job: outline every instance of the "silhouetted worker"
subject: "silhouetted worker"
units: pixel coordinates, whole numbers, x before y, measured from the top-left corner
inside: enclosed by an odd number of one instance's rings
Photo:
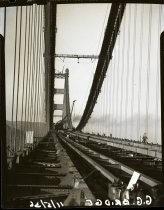
[[[147,142],[148,138],[146,134],[145,132],[142,138],[142,142],[146,144],[149,143]]]

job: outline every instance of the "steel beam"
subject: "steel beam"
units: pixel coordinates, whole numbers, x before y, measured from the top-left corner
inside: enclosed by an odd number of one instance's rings
[[[118,33],[121,23],[125,8],[125,4],[120,4],[114,3],[116,4],[112,4],[105,33],[103,42],[99,56],[99,59],[97,65],[96,70],[92,84],[90,91],[90,92],[86,106],[80,121],[76,129],[80,130],[86,125],[93,110],[96,102],[103,83],[103,81],[107,71],[109,63],[112,58],[112,53],[114,48]]]
[[[109,180],[109,181],[114,182],[114,180],[117,180],[117,177],[115,176],[106,169],[99,164],[95,161],[82,152],[78,149],[70,144],[65,140],[62,138],[61,137],[62,141],[63,141],[73,150],[78,154],[89,163],[96,169],[104,176]]]
[[[63,104],[54,104],[54,110],[63,110]]]
[[[56,59],[57,57],[60,58],[74,58],[81,59],[79,58],[88,59],[97,59],[100,57],[97,55],[83,55],[69,54],[55,54]]]
[[[57,117],[61,117],[62,119],[62,115],[56,115],[58,114],[52,116]]]
[[[121,163],[121,162],[115,160],[104,155],[98,153],[93,150],[82,145],[67,138],[66,140],[63,140],[63,138],[61,139],[67,143],[67,145],[68,145],[82,157],[87,160],[88,158],[90,159],[86,154],[84,158],[83,152],[80,151],[82,150],[86,151],[87,149],[89,152],[90,153],[96,155],[94,156],[99,155],[99,156],[102,160],[107,159],[109,164],[120,165],[120,169],[131,176],[133,175],[134,170],[130,167]],[[161,186],[161,182],[158,181],[144,174],[139,172],[141,174],[140,176],[140,180],[144,183],[151,187],[160,186]],[[97,163],[90,161],[88,161],[91,165],[96,166],[97,164]],[[106,175],[106,172],[103,172],[103,173],[100,171],[105,177],[109,179],[110,178]],[[98,169],[100,169],[99,167],[98,165]],[[101,170],[103,170],[102,167]],[[71,146],[74,145],[76,146]],[[80,149],[77,149],[78,148]]]
[[[55,75],[55,78],[65,79],[65,73],[55,73],[54,77]]]
[[[54,88],[54,94],[64,94],[64,89]]]
[[[163,0],[1,0],[0,3],[0,7],[5,7],[22,6],[29,6],[35,4],[41,5],[45,5],[49,2],[52,2],[56,4],[67,4],[90,3],[133,3],[156,4],[163,4]]]

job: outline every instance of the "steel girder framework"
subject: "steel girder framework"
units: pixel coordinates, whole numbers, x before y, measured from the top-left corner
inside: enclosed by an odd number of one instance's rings
[[[4,7],[21,6],[26,6],[34,4],[45,4],[45,6],[48,2],[52,2],[56,4],[67,4],[84,3],[135,3],[154,4],[163,4],[163,0],[0,0],[0,7]]]
[[[84,112],[78,125],[76,129],[80,130],[85,126],[89,119],[94,107],[101,89],[106,72],[108,68],[109,63],[112,57],[112,53],[114,48],[117,37],[117,36],[124,12],[126,4],[112,4],[105,33],[103,43],[101,49],[97,66],[92,85],[88,99]]]

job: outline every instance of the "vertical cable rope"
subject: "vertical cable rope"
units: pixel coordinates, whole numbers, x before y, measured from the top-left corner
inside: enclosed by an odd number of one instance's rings
[[[30,5],[29,9],[28,18],[28,31],[27,38],[28,36],[27,44],[28,42],[27,53],[26,68],[27,73],[26,74],[26,91],[25,96],[26,94],[25,101],[25,130],[27,131],[29,126],[28,123],[28,109],[29,91],[28,92],[29,86],[28,88],[29,84],[29,67],[30,53],[31,37],[31,27],[30,27],[32,23],[32,16],[31,14],[32,8]]]
[[[132,91],[131,106],[131,139],[133,138],[133,134],[134,130],[133,132],[134,122],[133,116],[134,114],[134,106],[133,108],[134,104],[134,78],[136,66],[136,28],[137,12],[137,4],[135,4],[134,7],[134,26],[133,30],[134,32],[133,47],[133,57],[132,72]]]
[[[31,119],[31,108],[32,110],[31,103],[31,89],[32,77],[31,79],[32,75],[32,70],[33,58],[32,60],[33,56],[32,58],[34,48],[33,45],[33,41],[34,41],[33,37],[34,29],[34,6],[32,6],[32,14],[31,29],[31,38],[30,47],[31,53],[29,52],[30,53],[29,60],[29,64],[28,62],[29,68],[29,77],[28,92],[28,109],[27,113],[28,119],[28,129],[31,130],[32,130]]]
[[[128,138],[127,130],[128,122],[128,111],[129,95],[129,87],[128,89],[129,81],[129,65],[130,67],[129,62],[130,62],[129,59],[130,59],[128,55],[129,55],[130,47],[130,35],[131,19],[131,6],[129,3],[129,8],[127,22],[128,22],[127,27],[128,27],[127,34],[127,44],[126,59],[127,57],[126,62],[127,62],[126,65],[127,69],[126,80],[126,87],[125,102],[125,137]]]
[[[125,31],[126,15],[126,9],[125,7],[125,11],[124,18],[122,24],[123,25],[122,28],[123,31],[122,36],[123,43],[122,46],[122,64],[121,79],[121,96],[120,111],[120,138],[122,135],[122,137],[124,136],[123,129],[123,121],[122,123],[123,117],[123,112],[122,114],[123,110],[123,82],[124,84],[123,78],[124,74],[124,70],[125,56],[124,57],[125,53]]]
[[[35,104],[36,104],[35,109],[35,120],[37,124],[35,125],[37,125],[36,130],[36,136],[38,136],[38,128],[39,130],[38,126],[38,123],[40,123],[38,120],[37,112],[38,104],[38,85],[40,74],[39,69],[40,71],[39,66],[40,68],[39,63],[39,59],[40,43],[40,32],[41,34],[40,29],[40,21],[41,23],[40,18],[40,5],[38,8],[38,27],[37,38],[38,36],[37,43],[37,47],[38,45],[37,50],[37,55],[36,59],[37,65],[37,78],[36,85],[35,90],[36,88]]]
[[[16,7],[16,17],[15,22],[16,20],[15,35],[15,42],[14,57],[14,70],[13,81],[13,85],[12,100],[12,116],[11,123],[12,121],[11,129],[11,133],[10,137],[11,147],[12,145],[12,140],[13,142],[13,148],[12,148],[14,151],[15,153],[15,138],[13,138],[13,133],[14,121],[13,123],[14,119],[14,109],[15,93],[15,85],[16,69],[16,59],[17,55],[16,57],[17,47],[17,29],[18,25],[17,27],[18,23],[18,7]]]
[[[149,35],[148,40],[148,53],[147,68],[147,87],[146,102],[146,120],[145,124],[146,122],[145,130],[147,133],[148,136],[149,134],[149,130],[148,126],[150,125],[148,125],[149,115],[148,117],[149,113],[149,94],[150,90],[149,92],[150,78],[150,66],[151,68],[150,64],[151,60],[150,62],[150,55],[151,51],[150,53],[151,47],[151,29],[152,13],[152,5],[150,5],[149,16],[149,32],[148,37]]]
[[[156,81],[156,103],[155,105],[156,109],[155,130],[155,143],[157,144],[159,139],[157,138],[159,138],[158,131],[157,131],[159,127],[158,117],[159,113],[159,102],[160,98],[159,100],[160,91],[159,86],[160,88],[159,82],[160,84],[159,76],[160,78],[160,55],[159,57],[160,51],[160,41],[161,25],[161,5],[159,5],[159,9],[158,24],[158,33],[157,31],[158,35],[157,48],[157,66]]]
[[[142,50],[143,40],[143,20],[144,8],[144,4],[140,6],[142,7],[141,14],[141,23],[140,38],[140,51],[139,55],[140,55],[139,61],[140,59],[139,67],[138,72],[139,70],[139,79],[138,77],[139,81],[138,96],[138,120],[137,124],[138,138],[142,137],[141,136],[141,132],[140,134],[141,130],[140,126],[141,122],[141,115],[140,110],[141,112],[141,106],[140,108],[141,104],[141,78],[142,62],[142,58],[143,54]]]
[[[35,42],[35,55],[34,70],[35,68],[34,77],[34,81],[33,90],[34,88],[33,95],[33,104],[34,110],[33,115],[34,129],[34,133],[36,137],[36,101],[37,89],[37,85],[38,71],[37,58],[38,60],[37,56],[38,58],[38,42],[39,38],[38,40],[39,35],[38,37],[39,29],[39,23],[38,25],[39,13],[38,6],[36,6],[36,27],[35,25],[36,30],[35,33],[36,31]]]
[[[18,138],[17,136],[18,127],[17,123],[18,119],[18,115],[19,99],[19,93],[20,87],[19,89],[20,79],[20,62],[21,46],[22,42],[21,37],[22,39],[21,35],[22,37],[22,29],[21,31],[22,27],[22,7],[21,5],[20,12],[20,21],[19,28],[20,26],[19,31],[19,44],[18,51],[19,49],[18,60],[18,67],[17,82],[17,89],[16,104],[16,123],[15,130],[15,140],[14,140],[15,142],[18,141],[18,139],[17,140],[16,138]],[[15,147],[15,152],[18,149],[19,151],[21,146],[19,145],[21,144],[20,141],[21,141],[20,137],[19,137],[18,148],[16,148]],[[20,133],[22,132],[20,129]],[[17,146],[17,145],[18,144],[14,145]]]
[[[26,5],[26,9],[25,22],[25,31],[24,38],[25,42],[24,47],[24,58],[23,73],[23,78],[22,82],[23,86],[22,95],[22,103],[21,108],[22,106],[21,111],[21,130],[24,130],[25,133],[25,127],[22,128],[22,122],[24,122],[24,126],[25,126],[25,122],[23,118],[24,113],[24,109],[25,103],[24,105],[25,97],[25,85],[26,71],[26,67],[25,69],[26,63],[26,56],[27,40],[27,7]],[[24,148],[25,141],[24,136],[23,139],[23,146]]]
[[[118,57],[116,74],[117,74],[117,79],[116,84],[117,82],[116,93],[116,126],[115,124],[116,128],[116,136],[119,137],[119,135],[118,128],[119,130],[118,125],[118,117],[119,115],[118,110],[119,112],[118,107],[118,96],[119,92],[118,94],[119,88],[119,71],[120,57],[120,36],[118,35],[119,36],[118,39],[118,50],[117,48],[118,54],[117,55]]]
[[[33,115],[35,110],[34,109],[34,97],[35,91],[34,87],[35,77],[36,68],[35,64],[36,58],[36,15],[37,17],[36,7],[38,6],[34,5],[34,20],[33,35],[33,44],[32,48],[33,46],[32,56],[31,71],[32,78],[31,79],[30,95],[31,97],[30,101],[31,101],[30,117],[31,131],[35,132],[34,127],[36,126],[34,126],[35,124]]]
[[[40,22],[41,22],[40,18],[41,20],[40,15],[40,4],[38,7],[38,32],[37,47],[38,45],[37,50],[37,56],[36,60],[37,70],[37,77],[36,86],[35,90],[36,88],[36,92],[35,105],[36,105],[35,108],[35,113],[36,129],[36,137],[40,136],[38,135],[39,129],[39,123],[40,123],[38,119],[38,86],[40,74],[39,58],[40,44]]]
[[[43,102],[41,95],[41,86],[43,86],[42,83],[42,72],[44,68],[43,60],[42,56],[43,50],[43,42],[44,38],[43,37],[43,33],[41,33],[41,39],[40,44],[41,48],[40,53],[41,53],[40,60],[40,78],[38,86],[39,88],[39,102],[38,106],[39,105],[38,109],[39,117],[39,121],[43,120],[41,118],[42,111],[41,113],[41,102]],[[41,27],[43,24],[43,9],[42,7],[41,14]],[[41,131],[40,135],[42,136],[42,131],[39,126],[39,131]],[[46,114],[46,109],[45,112]]]

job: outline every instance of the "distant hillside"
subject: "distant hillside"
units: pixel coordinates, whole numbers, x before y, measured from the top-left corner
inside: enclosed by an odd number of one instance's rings
[[[44,136],[47,132],[47,127],[46,123],[40,122],[22,122],[22,131],[34,130],[32,131],[34,131],[34,136]],[[6,121],[6,125],[7,135],[11,132],[12,122],[10,121]],[[21,123],[19,120],[17,123],[17,131],[18,133],[21,129]],[[13,125],[14,129],[16,126],[16,122],[14,122]]]
[[[40,126],[40,128],[42,128],[46,127],[46,123],[40,122],[22,122],[22,130],[26,130],[27,128]],[[21,127],[21,123],[19,120],[17,123],[17,129],[19,129],[20,131]],[[12,126],[12,122],[10,121],[6,121],[6,125],[11,127]],[[16,122],[13,123],[14,127],[16,127]]]

